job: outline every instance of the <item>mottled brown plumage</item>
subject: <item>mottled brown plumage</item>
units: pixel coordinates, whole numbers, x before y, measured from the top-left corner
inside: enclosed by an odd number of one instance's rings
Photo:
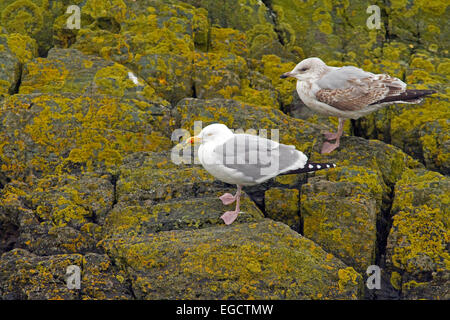
[[[297,91],[304,104],[314,111],[327,116],[337,116],[339,120],[338,133],[325,133],[326,140],[336,140],[336,144],[324,143],[322,153],[329,153],[339,146],[339,139],[343,132],[343,124],[345,119],[357,119],[388,105],[396,103],[418,103],[422,101],[422,97],[434,93],[434,90],[407,90],[404,82],[399,79],[386,74],[374,74],[352,66],[347,66],[339,68],[327,66],[320,58],[308,58],[299,63],[293,70],[282,75],[281,78],[292,77],[297,78]]]
[[[363,109],[368,106],[387,102],[406,103],[417,102],[423,96],[436,92],[432,90],[406,90],[403,86],[399,84],[399,79],[384,74],[358,79],[346,79],[351,86],[344,89],[322,89],[316,92],[316,96],[317,100],[343,111],[355,111]]]

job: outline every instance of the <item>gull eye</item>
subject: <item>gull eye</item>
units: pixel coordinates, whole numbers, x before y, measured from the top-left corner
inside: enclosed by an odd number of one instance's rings
[[[305,67],[299,70],[302,72],[304,72],[308,70],[308,69],[309,68]]]

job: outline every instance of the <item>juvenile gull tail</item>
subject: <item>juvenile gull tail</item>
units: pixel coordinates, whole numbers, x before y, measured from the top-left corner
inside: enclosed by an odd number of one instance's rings
[[[280,175],[294,174],[312,172],[320,170],[332,168],[336,167],[336,164],[332,163],[319,163],[307,162],[303,168],[289,171],[287,172],[281,173]]]
[[[372,105],[389,102],[402,103],[417,103],[421,101],[422,97],[436,93],[436,91],[434,90],[415,90],[411,89],[410,91],[409,89],[404,91],[404,92],[394,96],[389,96],[382,99],[371,104]]]

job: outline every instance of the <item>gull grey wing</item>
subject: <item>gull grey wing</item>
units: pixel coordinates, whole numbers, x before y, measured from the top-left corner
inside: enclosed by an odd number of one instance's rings
[[[316,82],[320,89],[316,93],[316,98],[320,101],[343,111],[355,111],[363,109],[369,105],[390,96],[395,96],[405,91],[406,84],[396,78],[383,74],[374,74],[355,67],[348,66],[334,70],[328,73]]]
[[[323,89],[347,89],[353,85],[348,81],[351,80],[369,78],[375,76],[374,74],[352,66],[346,66],[339,68],[335,69],[327,73],[319,79],[316,83]]]
[[[307,160],[306,156],[296,150],[294,146],[280,144],[274,141],[257,136],[245,134],[236,134],[223,144],[216,147],[213,152],[217,154],[225,167],[236,170],[244,175],[250,182],[258,182],[266,180],[288,170],[297,164],[299,168],[305,164]]]

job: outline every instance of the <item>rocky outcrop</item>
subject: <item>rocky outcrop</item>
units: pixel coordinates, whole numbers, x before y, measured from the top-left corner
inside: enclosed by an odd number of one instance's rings
[[[133,297],[126,281],[125,274],[114,266],[108,256],[101,254],[89,253],[85,255],[77,254],[67,254],[44,256],[39,256],[22,249],[15,249],[2,255],[0,262],[0,293],[3,299],[14,300],[12,299],[66,300],[81,299],[85,300],[92,299],[129,299]],[[80,291],[67,287],[67,271],[69,266],[78,266],[82,271]]]
[[[394,287],[401,291],[401,297],[405,299],[417,299],[423,297],[446,300],[450,298],[448,290],[449,282],[449,270],[450,256],[448,251],[449,209],[449,200],[450,182],[448,178],[437,173],[421,169],[417,170],[407,170],[396,184],[394,201],[392,207],[393,223],[387,244],[387,266],[391,273],[390,281]]]
[[[0,59],[1,63],[0,78],[0,102],[5,96],[16,93],[20,85],[22,69],[24,63],[37,56],[37,48],[35,40],[28,36],[15,33],[8,34],[0,25]]]
[[[0,299],[448,299],[448,113],[448,59],[444,50],[448,32],[445,3],[415,1],[408,3],[396,2],[388,6],[378,1],[382,17],[380,29],[367,29],[366,4],[318,1],[256,0],[234,0],[224,3],[210,0],[162,1],[95,0],[75,1],[6,0],[0,7]],[[306,56],[319,56],[331,65],[354,64],[372,72],[389,73],[405,80],[413,89],[437,89],[438,93],[420,106],[392,106],[346,125],[340,149],[328,155],[320,155],[324,131],[334,130],[336,119],[311,114],[297,97],[294,82],[278,78]],[[229,227],[219,217],[234,205],[224,206],[217,197],[226,192],[235,193],[235,187],[216,180],[196,162],[195,148],[173,149],[181,140],[216,121],[237,131],[263,135],[300,149],[315,162],[334,162],[338,167],[326,171],[277,177],[258,186],[244,187],[240,217]],[[370,290],[364,286],[370,264],[382,267],[382,290]],[[79,266],[81,273],[81,290],[67,288],[67,266]],[[78,5],[81,11],[80,29],[67,29],[68,5]]]
[[[165,125],[161,122],[167,109],[164,105],[154,104],[148,101],[129,100],[103,95],[85,95],[66,93],[62,94],[49,94],[15,95],[5,99],[0,117],[2,124],[2,155],[1,159],[2,171],[6,176],[16,179],[22,179],[31,173],[38,177],[53,173],[79,172],[85,169],[89,171],[107,169],[111,169],[120,165],[123,157],[134,151],[150,150],[155,151],[168,149],[171,144],[170,139],[161,132],[154,129],[156,126]]]
[[[353,270],[309,240],[289,229],[286,225],[268,220],[255,223],[236,224],[229,228],[218,227],[201,229],[197,231],[171,231],[130,238],[110,238],[102,243],[109,255],[120,261],[120,265],[128,272],[133,280],[133,291],[138,299],[309,299],[327,298],[344,299],[357,299],[361,283],[361,276]]]

